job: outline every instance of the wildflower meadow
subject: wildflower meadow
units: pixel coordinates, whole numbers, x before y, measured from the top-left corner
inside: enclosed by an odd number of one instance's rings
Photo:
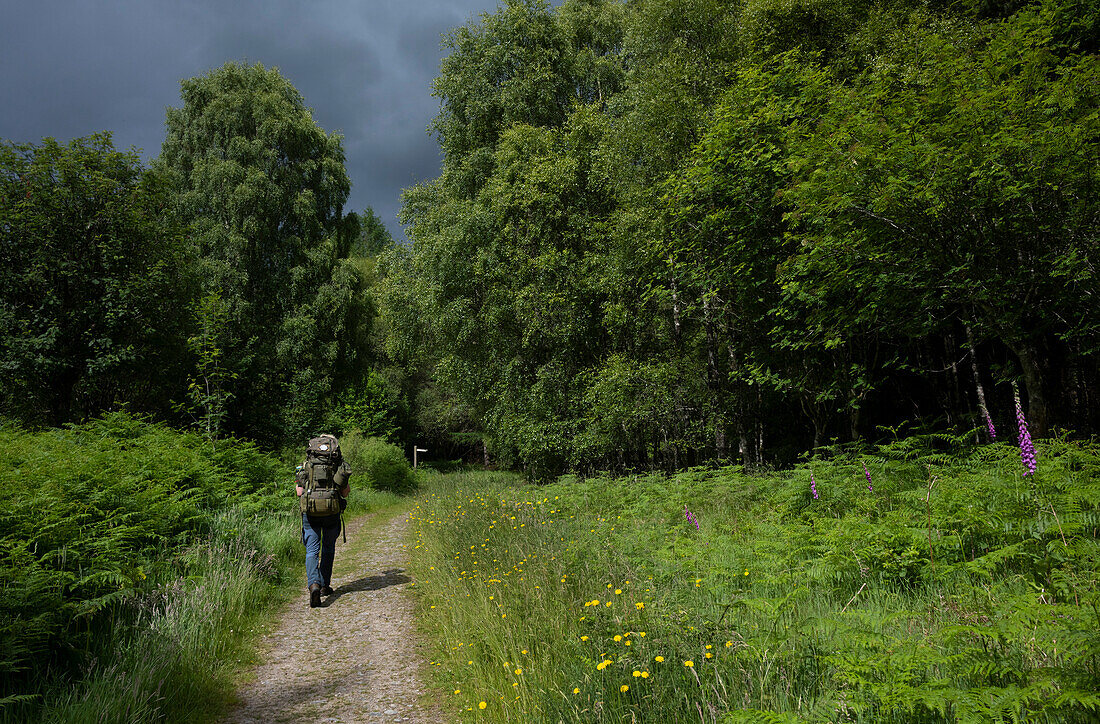
[[[432,475],[412,516],[414,572],[422,622],[431,645],[431,668],[452,720],[506,722],[804,722],[1095,721],[1100,712],[1099,545],[1100,449],[1092,444],[1043,440],[1035,473],[1021,464],[1018,447],[1002,442],[975,448],[947,435],[910,439],[872,450],[830,449],[791,471],[753,474],[736,467],[695,469],[672,476],[566,477],[539,487],[501,473]]]

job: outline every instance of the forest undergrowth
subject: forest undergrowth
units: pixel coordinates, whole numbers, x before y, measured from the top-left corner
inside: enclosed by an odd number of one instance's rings
[[[566,477],[539,487],[496,472],[431,477],[415,517],[414,565],[422,624],[436,644],[431,669],[450,695],[449,712],[467,721],[662,722],[1087,722],[1100,716],[1100,508],[1100,446],[1054,438],[1039,445],[1037,472],[1026,477],[1018,449],[1008,444],[970,445],[965,437],[935,435],[909,438],[876,449],[830,448],[791,470],[751,473],[737,467],[695,469],[672,476]]]
[[[212,444],[199,435],[182,433],[121,412],[77,426],[33,432],[12,425],[0,426],[0,445],[8,462],[0,474],[5,523],[0,538],[0,722],[125,723],[212,721],[231,703],[235,676],[252,661],[252,644],[265,630],[271,614],[301,581],[300,518],[289,486],[297,450],[275,457],[248,443],[226,438]],[[347,513],[352,516],[394,503],[395,495],[359,488]]]

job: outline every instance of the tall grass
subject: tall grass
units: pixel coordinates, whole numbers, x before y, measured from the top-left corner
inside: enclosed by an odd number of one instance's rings
[[[302,555],[296,544],[300,529],[291,515],[256,518],[236,510],[223,513],[213,524],[214,535],[187,552],[189,575],[145,596],[130,607],[116,611],[81,679],[58,688],[35,715],[42,722],[132,722],[179,721],[207,722],[216,719],[232,698],[233,675],[250,656],[250,646],[273,602],[283,600],[284,583],[296,572]]]
[[[1100,714],[1100,509],[1100,452],[1095,445],[1053,441],[1040,448],[1040,471],[1025,478],[1017,452],[1005,444],[966,449],[959,440],[944,436],[909,440],[875,451],[833,450],[794,470],[754,476],[736,468],[613,479],[564,479],[539,488],[494,476],[432,479],[416,513],[415,566],[423,621],[438,643],[432,669],[451,695],[451,710],[472,721],[662,722],[807,721],[906,722],[990,721],[1087,722]],[[810,493],[811,469],[820,498]],[[874,481],[869,491],[864,464]]]

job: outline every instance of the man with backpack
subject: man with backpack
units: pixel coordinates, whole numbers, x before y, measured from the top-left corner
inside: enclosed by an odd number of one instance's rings
[[[341,530],[342,512],[346,508],[350,487],[351,468],[342,457],[337,438],[328,433],[309,440],[305,462],[298,468],[295,481],[303,522],[302,540],[306,548],[306,569],[311,609],[320,606],[321,598],[332,594],[331,579],[336,540]]]

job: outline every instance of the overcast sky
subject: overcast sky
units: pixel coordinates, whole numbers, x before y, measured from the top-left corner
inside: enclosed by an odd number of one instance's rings
[[[358,211],[371,205],[398,239],[402,238],[397,218],[401,189],[439,175],[438,143],[426,132],[440,105],[429,89],[442,60],[441,33],[497,9],[498,0],[268,0],[264,2],[197,0],[131,0],[112,2],[87,0],[20,2],[0,0],[0,139],[37,143],[48,135],[63,141],[99,131],[111,131],[116,148],[138,147],[146,164],[159,153],[164,137],[165,107],[180,105],[180,81],[218,67],[231,60],[275,66],[301,92],[322,129],[342,132],[352,190],[345,209]]]

